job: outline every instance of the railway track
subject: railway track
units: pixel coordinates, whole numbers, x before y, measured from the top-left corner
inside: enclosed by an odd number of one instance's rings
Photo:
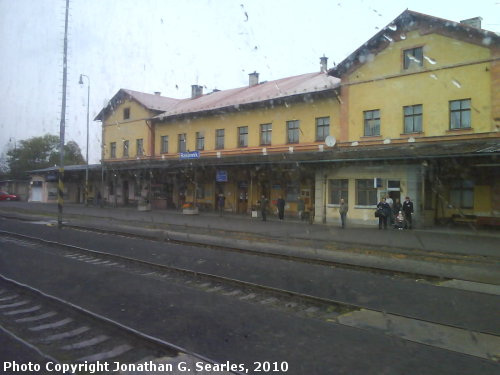
[[[323,298],[236,279],[163,264],[159,264],[129,257],[85,248],[10,232],[0,231],[3,241],[11,241],[26,245],[35,244],[58,248],[63,256],[73,260],[90,264],[97,267],[115,267],[127,272],[172,283],[180,283],[207,293],[216,293],[244,301],[280,310],[285,312],[333,323],[373,330],[374,326],[365,323],[367,319],[374,320],[383,325],[382,333],[398,336],[408,340],[497,361],[498,357],[497,349],[500,345],[500,338],[487,332],[472,332],[456,325],[431,322],[414,316],[405,316],[374,309],[368,309],[361,305],[351,304],[329,298]],[[421,334],[414,337],[401,331],[397,326],[417,325],[421,331],[427,330],[430,336],[442,332],[440,340],[423,339]],[[443,337],[450,333],[456,336],[462,335],[465,341],[471,341],[473,345],[481,342],[481,351],[473,347],[446,341]]]
[[[59,373],[69,372],[81,374],[92,373],[120,373],[124,374],[140,369],[167,371],[174,374],[184,367],[215,366],[216,362],[189,352],[173,344],[147,335],[102,316],[98,315],[66,301],[44,293],[34,288],[0,275],[0,330],[35,351],[47,361],[44,365],[30,363],[31,369],[39,374],[43,370]],[[18,373],[27,372],[26,363],[17,363],[13,362],[6,370]],[[223,372],[229,374],[240,374],[240,372]]]

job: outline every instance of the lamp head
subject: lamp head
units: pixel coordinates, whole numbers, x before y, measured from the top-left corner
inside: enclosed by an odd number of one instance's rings
[[[80,74],[79,83],[81,85],[83,85],[83,76],[84,75]]]

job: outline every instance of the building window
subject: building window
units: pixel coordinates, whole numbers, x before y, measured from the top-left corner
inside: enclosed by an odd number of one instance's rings
[[[469,99],[465,99],[461,100],[449,101],[450,113],[450,129],[463,129],[471,127],[471,114],[470,116],[471,100]]]
[[[215,146],[216,149],[224,149],[224,133],[225,133],[224,129],[216,129]]]
[[[197,199],[203,199],[207,198],[206,193],[205,186],[202,184],[198,184],[196,187],[196,195]]]
[[[299,122],[298,120],[295,120],[291,121],[287,121],[287,143],[299,143]]]
[[[143,156],[144,154],[143,143],[143,139],[137,139],[136,142],[136,155],[139,156]]]
[[[404,119],[404,133],[415,133],[422,132],[422,105],[414,105],[408,106],[403,107]]]
[[[238,130],[238,147],[247,147],[248,145],[248,126],[243,126],[245,127],[239,127]]]
[[[178,134],[178,151],[179,153],[184,152],[186,152],[187,149],[186,144],[186,133],[181,133],[183,134]]]
[[[110,145],[110,157],[112,158],[116,158],[116,142],[111,142]]]
[[[380,134],[380,110],[376,110],[364,111],[364,136],[379,136]]]
[[[474,205],[474,182],[469,180],[456,180],[452,182],[450,188],[450,203],[456,208],[471,209]]]
[[[299,199],[300,195],[300,185],[297,181],[297,183],[288,183],[286,187],[286,191],[285,200],[289,202],[295,202]]]
[[[422,47],[418,47],[416,48],[408,49],[403,51],[404,63],[404,68],[405,70],[411,68],[409,67],[418,66],[423,67],[423,49]]]
[[[330,118],[328,117],[323,117],[319,118],[316,118],[316,141],[324,141],[326,138],[330,133],[329,126],[330,128]]]
[[[330,199],[328,203],[331,204],[336,204],[336,205],[340,204],[340,199],[344,199],[347,204],[348,200],[348,179],[333,179],[329,181]]]
[[[271,145],[272,131],[272,124],[262,124],[260,125],[261,131],[261,145]]]
[[[204,132],[197,132],[196,135],[196,150],[200,151],[204,150],[204,143],[205,141]]]
[[[365,206],[371,206],[377,204],[377,190],[374,186],[374,179],[356,179],[356,205]]]
[[[134,193],[135,197],[139,197],[141,196],[141,192],[142,190],[140,182],[137,176],[134,182]]]
[[[168,144],[169,140],[168,136],[161,136],[161,153],[168,153]]]
[[[123,157],[129,157],[129,142],[130,141],[127,140],[123,141]]]
[[[123,119],[125,120],[130,119],[130,107],[129,109],[128,107],[123,109]]]

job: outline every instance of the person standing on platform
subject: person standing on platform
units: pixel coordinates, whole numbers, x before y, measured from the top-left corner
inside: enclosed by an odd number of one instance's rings
[[[263,195],[261,196],[261,200],[259,201],[260,205],[260,209],[262,217],[262,220],[265,221],[267,220],[267,214],[268,202],[267,198]]]
[[[393,205],[394,203],[392,198],[388,195],[387,195],[386,199],[386,203],[388,203],[390,207],[389,223],[391,226],[394,222],[394,215],[392,214],[393,212]]]
[[[345,202],[343,198],[341,198],[339,208],[339,212],[341,220],[341,227],[344,229],[346,225],[346,218],[348,210],[348,206]]]
[[[280,196],[277,201],[277,205],[279,220],[281,221],[285,220],[284,219],[285,201],[282,196]]]
[[[220,193],[218,196],[217,205],[219,213],[219,216],[223,216],[224,209],[225,205],[225,198],[224,194]]]
[[[411,201],[409,196],[406,196],[405,201],[402,206],[403,212],[405,218],[406,226],[407,229],[412,229],[412,215],[414,211],[413,202]]]
[[[298,215],[301,221],[305,220],[304,219],[305,208],[305,204],[304,200],[300,197],[298,197],[297,204]]]
[[[387,228],[387,222],[388,218],[391,213],[389,204],[386,202],[386,198],[385,197],[381,199],[381,201],[377,204],[377,208],[379,223],[379,229],[382,229],[382,225],[386,230]]]

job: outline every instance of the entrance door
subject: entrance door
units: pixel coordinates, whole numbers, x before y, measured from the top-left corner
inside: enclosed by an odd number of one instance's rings
[[[126,181],[123,181],[123,192],[122,190],[123,198],[123,203],[124,205],[128,205],[129,201],[129,185],[128,180],[124,180]]]
[[[41,202],[42,200],[42,187],[32,187],[32,195],[31,200],[34,202]]]
[[[240,182],[240,185],[238,193],[238,213],[245,213],[247,212],[248,204],[248,191],[247,184],[241,184]]]
[[[388,192],[389,197],[393,199],[393,202],[396,202],[396,199],[399,199],[401,203],[400,182],[399,180],[388,180],[387,192]]]

